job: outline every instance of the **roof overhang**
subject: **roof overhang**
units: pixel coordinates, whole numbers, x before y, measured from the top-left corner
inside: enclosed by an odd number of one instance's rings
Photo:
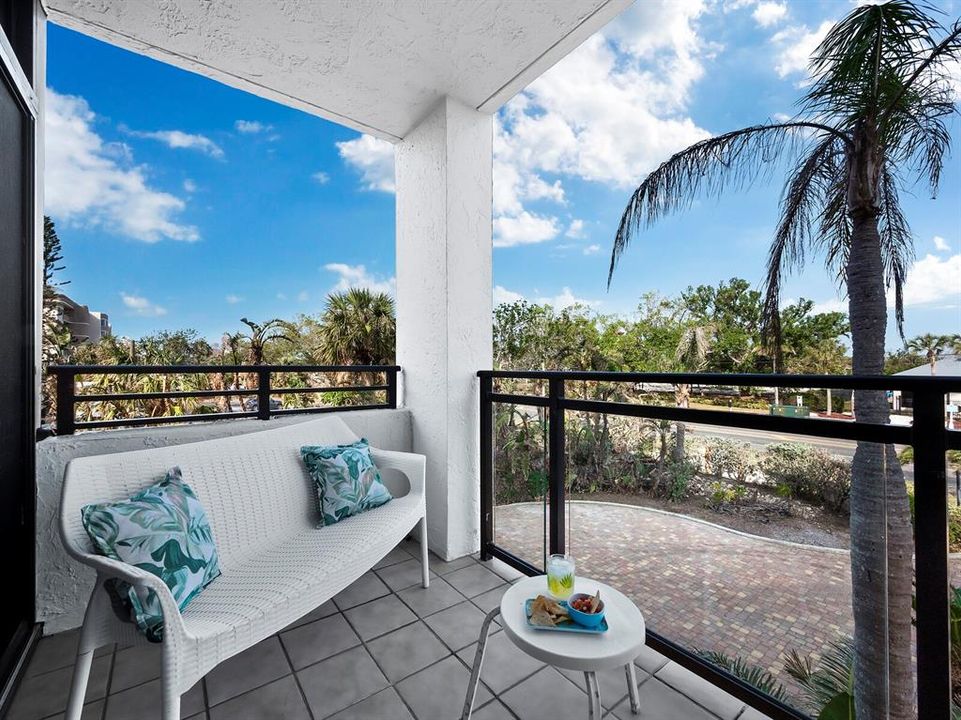
[[[45,0],[50,19],[60,25],[387,140],[399,141],[446,95],[490,114],[634,2],[630,0],[197,0]]]

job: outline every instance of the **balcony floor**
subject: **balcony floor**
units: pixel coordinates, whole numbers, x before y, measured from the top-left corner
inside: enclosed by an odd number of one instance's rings
[[[219,666],[182,698],[182,717],[215,720],[320,720],[328,717],[334,720],[456,720],[460,715],[479,628],[486,612],[497,604],[508,583],[519,575],[504,565],[465,558],[447,563],[432,556],[432,584],[426,591],[419,586],[418,546],[407,540],[347,590],[291,626]],[[473,717],[477,720],[586,718],[587,702],[581,675],[544,666],[518,651],[495,626],[489,645]],[[765,717],[649,649],[637,661],[641,714],[631,715],[622,671],[611,671],[598,678],[607,718],[654,720],[760,720]],[[83,720],[146,720],[159,717],[160,646],[102,649],[95,658]],[[36,649],[8,716],[9,720],[37,720],[63,717],[78,634],[73,631],[44,638]]]

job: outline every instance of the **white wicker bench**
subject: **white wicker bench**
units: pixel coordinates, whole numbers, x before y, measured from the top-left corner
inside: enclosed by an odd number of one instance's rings
[[[328,415],[320,420],[249,434],[175,446],[74,459],[66,469],[61,502],[61,534],[69,555],[96,570],[98,578],[85,613],[66,719],[79,720],[94,651],[105,644],[135,645],[148,642],[133,624],[119,620],[102,585],[110,577],[153,589],[160,598],[164,616],[162,652],[163,720],[180,718],[180,697],[217,664],[272,635],[336,595],[368,571],[419,524],[423,587],[428,585],[425,503],[425,458],[421,455],[372,449],[372,455],[395,499],[382,506],[319,530],[315,489],[299,455],[300,446],[350,443],[358,438],[338,417]],[[162,477],[171,466],[178,466],[206,509],[217,545],[222,572],[181,614],[169,590],[159,578],[143,570],[95,554],[81,522],[81,507],[92,502],[123,500]]]

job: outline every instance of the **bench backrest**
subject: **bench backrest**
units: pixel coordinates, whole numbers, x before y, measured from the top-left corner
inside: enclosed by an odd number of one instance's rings
[[[81,552],[92,552],[92,547],[81,522],[81,508],[89,503],[122,500],[162,478],[170,467],[180,466],[185,480],[194,490],[209,516],[221,563],[225,568],[308,528],[316,527],[319,515],[314,487],[301,459],[299,450],[302,445],[327,445],[353,442],[358,438],[339,417],[327,416],[317,420],[243,435],[159,448],[72,459],[67,468],[61,500],[61,527],[65,541]]]

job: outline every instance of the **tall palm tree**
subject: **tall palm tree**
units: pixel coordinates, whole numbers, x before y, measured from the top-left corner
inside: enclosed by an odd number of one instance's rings
[[[389,295],[360,288],[351,288],[344,292],[332,293],[328,296],[325,309],[321,317],[322,342],[319,352],[323,362],[329,364],[356,364],[367,365],[388,364],[393,362],[395,351],[396,324],[393,298]]]
[[[946,350],[953,345],[953,337],[949,335],[934,335],[929,333],[917,336],[905,342],[905,349],[924,355],[930,364],[931,376],[935,375],[937,363]]]
[[[810,58],[812,83],[801,100],[797,116],[787,122],[756,125],[710,138],[679,152],[653,171],[632,194],[618,227],[612,252],[609,281],[623,252],[641,229],[667,214],[690,206],[700,194],[717,196],[729,186],[744,187],[760,177],[768,177],[776,164],[789,158],[794,164],[782,194],[779,220],[769,252],[764,311],[767,335],[779,336],[780,288],[787,273],[802,266],[807,256],[819,253],[847,291],[852,340],[852,372],[858,376],[883,373],[887,286],[894,288],[897,325],[903,321],[902,287],[913,252],[913,238],[899,203],[899,191],[907,182],[923,179],[935,193],[950,140],[946,118],[956,112],[948,70],[961,56],[961,20],[945,29],[926,7],[907,0],[891,0],[882,4],[857,7],[831,29]],[[912,533],[904,481],[893,447],[859,441],[852,464],[851,535],[855,665],[854,691],[857,717],[908,719],[914,715],[911,649]],[[855,391],[858,420],[887,424],[890,412],[883,391]]]
[[[241,318],[241,322],[249,327],[249,333],[244,338],[248,344],[248,358],[251,364],[257,365],[264,364],[265,350],[269,343],[279,340],[284,340],[290,343],[296,343],[296,330],[289,322],[276,318],[260,323],[253,322],[246,318]]]

